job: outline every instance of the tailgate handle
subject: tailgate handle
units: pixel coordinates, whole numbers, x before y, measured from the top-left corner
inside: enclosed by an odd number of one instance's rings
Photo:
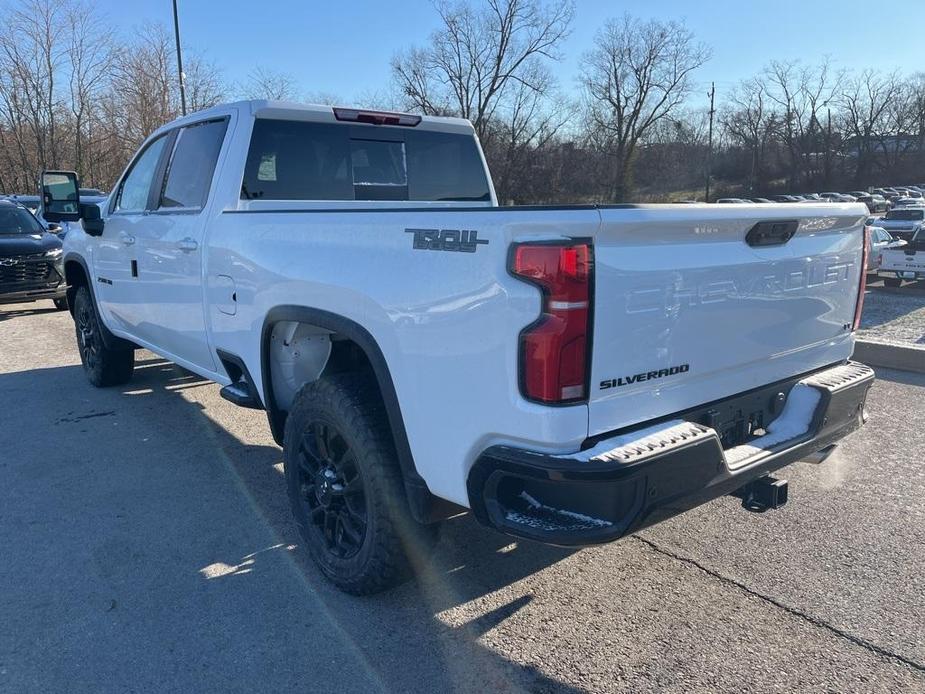
[[[796,232],[799,224],[798,220],[780,221],[763,221],[756,223],[746,235],[746,241],[751,247],[776,246],[785,244],[792,238]]]

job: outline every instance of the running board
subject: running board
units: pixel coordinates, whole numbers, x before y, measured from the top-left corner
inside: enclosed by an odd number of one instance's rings
[[[240,381],[221,388],[219,393],[222,398],[238,406],[253,409],[263,409],[262,403],[251,395],[246,383]]]
[[[265,409],[254,385],[253,380],[242,360],[236,355],[220,350],[215,351],[232,382],[220,389],[220,397],[238,406],[253,409]]]

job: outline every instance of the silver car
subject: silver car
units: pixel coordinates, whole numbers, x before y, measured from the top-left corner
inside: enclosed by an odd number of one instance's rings
[[[887,230],[880,227],[872,226],[869,231],[870,237],[870,246],[867,264],[867,272],[876,272],[880,267],[882,258],[881,253],[884,249],[891,248],[900,248],[908,243],[904,240],[896,240]]]

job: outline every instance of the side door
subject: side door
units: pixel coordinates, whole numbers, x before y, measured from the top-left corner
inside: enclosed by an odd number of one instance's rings
[[[110,327],[122,330],[139,338],[147,319],[146,314],[147,299],[140,290],[137,275],[137,240],[143,233],[150,207],[150,196],[163,161],[171,135],[167,133],[149,142],[136,155],[117,186],[105,223],[103,234],[94,242],[93,261],[95,289],[105,321]]]
[[[137,235],[139,286],[148,299],[147,312],[148,321],[141,337],[179,360],[211,372],[217,369],[207,338],[204,301],[203,258],[207,203],[218,159],[230,121],[226,116],[183,126],[174,131],[160,186],[142,234]]]

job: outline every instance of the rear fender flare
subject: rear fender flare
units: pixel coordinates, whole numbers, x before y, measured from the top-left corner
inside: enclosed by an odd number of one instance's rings
[[[426,483],[417,471],[404,423],[401,408],[387,362],[375,338],[361,325],[340,315],[319,309],[292,305],[280,305],[269,310],[264,320],[261,337],[261,372],[264,402],[266,406],[271,429],[275,440],[279,443],[283,440],[283,429],[287,413],[278,409],[273,392],[270,345],[273,326],[282,321],[292,321],[305,323],[350,339],[362,349],[371,365],[382,397],[405,484],[426,489]]]

